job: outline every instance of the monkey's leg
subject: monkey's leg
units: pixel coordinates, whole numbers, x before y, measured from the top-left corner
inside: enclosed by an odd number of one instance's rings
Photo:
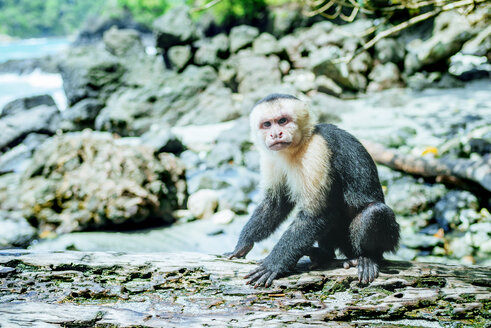
[[[276,230],[280,223],[284,221],[293,208],[294,204],[290,202],[288,197],[283,190],[279,190],[275,193],[266,193],[264,200],[260,203],[253,213],[251,217],[242,230],[238,241],[234,251],[223,254],[230,259],[234,258],[242,258],[246,256],[253,247],[254,243],[263,240]]]
[[[319,219],[307,214],[303,211],[300,211],[297,217],[280,239],[271,252],[256,269],[250,272],[245,278],[250,278],[247,284],[254,284],[254,287],[263,286],[268,287],[276,277],[281,275],[289,271],[294,268],[300,258],[309,251],[319,235],[320,231],[325,228]]]
[[[317,240],[318,244],[318,247],[311,247],[307,254],[306,254],[310,259],[312,263],[311,268],[319,267],[327,264],[332,261],[335,257],[334,249],[332,245],[332,239],[326,234],[325,236],[321,237]]]
[[[345,267],[358,266],[358,277],[360,282],[366,284],[372,282],[379,275],[379,268],[378,264],[383,258],[383,253],[387,251],[393,251],[397,247],[399,239],[399,227],[395,220],[395,216],[392,210],[384,203],[379,202],[370,204],[364,209],[354,218],[349,227],[352,250],[351,250],[356,260],[345,262]]]

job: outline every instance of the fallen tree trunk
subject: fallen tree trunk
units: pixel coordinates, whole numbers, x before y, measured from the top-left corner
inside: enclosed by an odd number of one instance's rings
[[[473,188],[476,184],[487,193],[491,192],[491,156],[487,156],[481,161],[475,161],[464,159],[441,159],[417,157],[412,155],[404,154],[399,153],[393,149],[389,149],[380,144],[367,141],[363,141],[363,144],[373,158],[375,162],[385,165],[393,169],[420,176],[434,178],[438,181],[455,185],[465,188]]]
[[[58,252],[34,253],[20,250],[0,251],[0,326],[62,326],[75,327],[137,326],[154,327],[223,326],[244,327],[263,325],[274,326],[295,323],[295,327],[306,325],[316,325],[350,327],[357,325],[383,326],[398,325],[434,327],[436,323],[488,326],[491,322],[489,310],[491,302],[489,267],[464,267],[404,262],[388,262],[382,266],[380,278],[367,287],[357,284],[355,268],[347,270],[340,268],[341,262],[334,262],[332,267],[308,272],[305,265],[299,265],[295,274],[275,281],[273,287],[256,289],[244,284],[243,276],[255,265],[245,260],[228,260],[216,256],[191,253],[157,253],[135,254],[96,252]]]

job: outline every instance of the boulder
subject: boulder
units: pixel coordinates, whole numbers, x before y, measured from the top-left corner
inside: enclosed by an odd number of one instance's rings
[[[407,44],[406,49],[408,53],[404,61],[405,71],[408,75],[414,74],[422,68],[434,66],[445,61],[460,50],[465,42],[469,40],[479,32],[472,26],[467,18],[454,11],[442,13],[436,17],[432,37],[424,41],[418,39]]]
[[[253,52],[257,55],[264,55],[266,56],[274,54],[279,54],[283,51],[277,39],[272,35],[268,33],[261,33],[253,42]]]
[[[310,60],[310,67],[317,76],[324,75],[336,82],[338,84],[345,88],[356,91],[361,91],[365,89],[367,85],[367,79],[363,74],[351,71],[346,63],[338,60],[343,54],[343,52],[338,46],[327,46],[319,49],[310,54],[309,58]]]
[[[0,249],[6,248],[17,247],[27,247],[30,242],[37,236],[37,230],[29,224],[19,211],[8,211],[0,210]]]
[[[76,40],[74,41],[74,45],[78,46],[94,44],[101,41],[103,38],[104,33],[112,28],[125,29],[132,29],[142,33],[148,33],[150,32],[149,28],[134,21],[130,13],[126,11],[123,15],[117,16],[113,15],[111,16],[107,15],[97,16],[88,19],[77,36]]]
[[[397,65],[392,62],[388,62],[384,64],[376,65],[369,75],[370,82],[367,88],[367,91],[380,91],[386,89],[403,86],[401,79],[401,74]]]
[[[237,70],[238,92],[243,93],[254,92],[252,91],[263,89],[268,86],[281,84],[281,74],[279,70],[279,57],[272,55],[268,57],[255,55],[248,51],[242,51],[237,56],[237,64],[236,68]]]
[[[10,172],[22,173],[25,170],[34,151],[40,145],[49,137],[45,134],[34,133],[30,133],[22,142],[8,151],[4,153],[0,156],[0,175]]]
[[[376,43],[374,47],[375,55],[375,59],[379,61],[380,63],[384,64],[388,62],[392,62],[396,64],[400,63],[404,60],[405,50],[404,45],[396,39],[390,38],[383,38]]]
[[[126,69],[118,59],[118,58],[99,47],[81,47],[77,48],[72,48],[61,61],[60,66],[60,71],[63,81],[63,86],[69,105],[72,105],[85,98],[99,98],[104,100],[118,88],[122,83],[121,77],[125,74]]]
[[[54,134],[58,127],[60,116],[60,112],[56,106],[50,106],[42,105],[23,111],[17,112],[14,114],[6,116],[0,119],[0,151],[8,147],[12,147],[20,143],[28,134],[36,132],[47,134]]]
[[[479,32],[475,37],[464,43],[462,49],[462,53],[466,55],[483,56],[491,57],[491,25],[489,25]]]
[[[46,94],[44,95],[37,95],[20,98],[12,101],[6,104],[0,112],[0,118],[11,115],[14,115],[38,106],[44,105],[49,107],[56,106],[55,102],[51,96]]]
[[[185,6],[176,6],[168,11],[162,16],[156,19],[153,24],[153,32],[156,38],[156,43],[157,47],[165,51],[174,46],[179,45],[190,44],[198,38],[198,30],[189,13],[189,8]]]
[[[203,124],[216,123],[237,118],[239,114],[232,101],[232,92],[217,80],[217,75],[214,69],[209,66],[198,67],[190,64],[182,73],[170,76],[161,84],[150,84],[140,88],[122,89],[112,94],[96,120],[96,129],[105,130],[117,133],[124,136],[138,136],[149,130],[150,126],[156,122],[173,125]]]
[[[218,67],[223,60],[228,57],[229,53],[229,42],[228,37],[224,34],[219,34],[210,39],[203,39],[196,43],[197,49],[194,60],[197,65],[210,65],[214,67]]]
[[[215,190],[207,189],[202,189],[190,195],[187,204],[189,210],[196,218],[201,219],[206,219],[212,217],[218,207],[218,194]]]
[[[259,30],[254,27],[246,25],[241,25],[232,28],[229,35],[230,43],[230,52],[235,53],[244,48],[251,46],[256,37],[259,35]]]
[[[61,119],[60,128],[65,131],[79,131],[88,128],[94,129],[95,120],[100,111],[104,106],[99,100],[91,98],[87,98],[78,102],[74,105],[61,112]]]
[[[171,154],[164,153],[154,156],[154,149],[123,139],[116,139],[108,133],[86,131],[79,133],[69,133],[51,138],[37,149],[30,164],[24,173],[20,187],[22,191],[19,201],[25,216],[31,222],[36,222],[42,231],[66,232],[125,225],[130,226],[173,222],[172,212],[184,205],[186,194],[183,165]]]
[[[129,57],[142,54],[145,51],[142,42],[140,34],[138,31],[130,29],[118,29],[117,27],[113,27],[105,32],[103,36],[103,40],[107,51],[116,56],[127,56]]]
[[[192,53],[192,49],[190,45],[181,45],[179,46],[174,46],[167,50],[167,55],[168,59],[172,67],[173,68],[181,72],[188,64],[191,60],[193,55]]]

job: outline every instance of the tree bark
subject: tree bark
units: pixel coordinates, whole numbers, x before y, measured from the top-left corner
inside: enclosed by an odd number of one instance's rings
[[[417,157],[412,155],[402,154],[392,149],[385,148],[383,145],[363,140],[363,144],[373,158],[375,162],[385,165],[393,169],[414,175],[425,177],[436,178],[437,181],[459,186],[468,189],[475,189],[476,185],[485,192],[491,192],[491,156],[486,156],[480,161],[475,161],[464,159],[441,159]]]
[[[297,266],[297,272],[275,281],[273,287],[255,289],[245,284],[242,277],[256,265],[246,260],[229,260],[216,256],[191,253],[153,253],[61,252],[34,253],[22,250],[0,251],[0,326],[84,327],[131,326],[157,327],[222,326],[244,327],[265,325],[269,326],[294,325],[349,327],[364,325],[380,327],[394,325],[433,327],[440,325],[487,326],[491,323],[489,308],[491,303],[489,267],[467,267],[405,262],[387,262],[381,266],[381,274],[371,285],[363,286],[356,281],[356,268],[342,269],[340,261],[336,261],[329,267],[309,272],[306,261]]]

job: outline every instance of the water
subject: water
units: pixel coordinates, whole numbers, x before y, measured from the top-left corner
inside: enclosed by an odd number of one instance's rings
[[[4,74],[0,74],[0,110],[8,102],[17,98],[33,95],[42,94],[50,94],[54,99],[61,111],[66,108],[66,98],[64,93],[62,80],[59,74],[46,73],[37,70],[31,73],[22,75],[10,73]],[[70,41],[66,38],[41,38],[39,39],[33,39],[19,40],[7,42],[0,42],[0,63],[4,62],[10,59],[23,59],[40,57],[51,54],[55,54],[67,48]]]

